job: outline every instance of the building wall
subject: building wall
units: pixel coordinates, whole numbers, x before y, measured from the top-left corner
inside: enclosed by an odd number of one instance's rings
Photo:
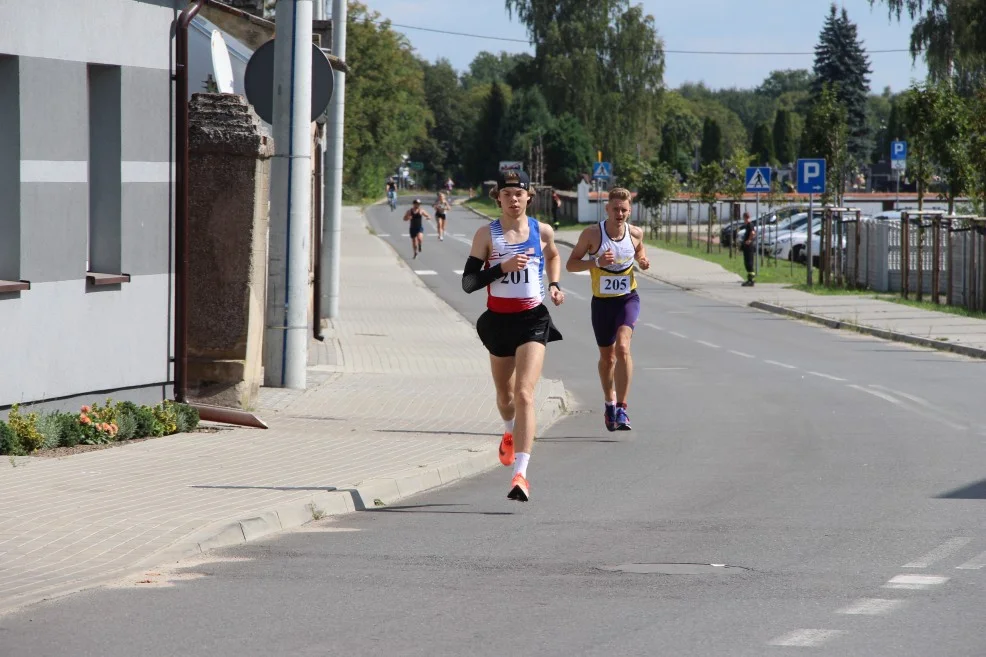
[[[0,31],[0,119],[6,129],[0,152],[0,279],[31,281],[31,290],[0,295],[0,409],[16,402],[31,402],[109,392],[120,398],[159,399],[170,394],[173,181],[172,24],[177,15],[174,0],[102,0],[97,4],[70,0],[35,0],[4,4],[4,29]],[[86,284],[86,271],[132,275],[129,283],[98,287]]]

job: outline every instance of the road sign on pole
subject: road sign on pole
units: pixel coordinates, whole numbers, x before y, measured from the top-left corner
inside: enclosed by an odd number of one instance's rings
[[[745,180],[746,184],[745,188],[747,192],[761,192],[770,193],[770,187],[771,171],[770,167],[748,167],[746,170]]]
[[[907,141],[893,141],[891,144],[891,151],[890,156],[892,169],[899,171],[906,170],[907,148]]]
[[[612,172],[612,166],[610,162],[598,162],[593,165],[592,179],[602,179],[607,180],[611,178]]]
[[[824,159],[799,159],[797,162],[797,192],[801,194],[815,194],[824,193],[826,188],[826,163]]]

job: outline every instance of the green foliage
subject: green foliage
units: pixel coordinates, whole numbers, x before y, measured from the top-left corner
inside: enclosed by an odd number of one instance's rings
[[[496,174],[499,161],[503,160],[505,155],[501,149],[500,137],[510,102],[507,97],[501,84],[495,81],[491,86],[474,132],[469,167],[469,179],[476,182],[487,180]]]
[[[724,173],[722,168],[718,162],[713,162],[702,165],[695,177],[695,182],[699,200],[704,203],[712,204],[717,200],[717,196],[722,190],[724,179]]]
[[[37,426],[38,418],[38,413],[33,413],[21,414],[19,404],[14,404],[11,408],[8,414],[7,423],[16,435],[19,442],[28,453],[35,451],[44,446],[45,438],[43,434],[39,431]]]
[[[26,451],[14,429],[4,421],[0,420],[0,455],[9,455],[16,456],[25,455]]]
[[[730,157],[723,172],[724,179],[722,183],[722,190],[727,194],[730,199],[740,199],[744,195],[746,182],[745,177],[746,168],[751,165],[751,155],[744,149],[740,148],[735,150]]]
[[[969,148],[972,185],[973,190],[978,199],[978,211],[980,215],[986,214],[986,89],[981,89],[969,102],[970,112],[970,131]]]
[[[702,138],[700,150],[701,161],[703,165],[714,163],[720,163],[723,159],[723,149],[722,132],[720,126],[714,119],[706,118],[703,125]]]
[[[61,426],[59,446],[64,447],[73,447],[82,442],[84,438],[82,427],[79,422],[79,415],[72,413],[58,413],[58,419]]]
[[[50,449],[59,446],[61,441],[62,425],[59,412],[44,412],[39,415],[36,425],[38,430],[45,439],[40,449]]]
[[[826,160],[827,176],[826,192],[822,197],[823,203],[839,202],[844,192],[845,181],[850,171],[849,132],[846,109],[840,102],[834,90],[826,84],[822,89],[806,120],[800,146],[801,158],[822,158]]]
[[[405,36],[392,30],[388,21],[381,21],[379,15],[358,2],[350,2],[347,38],[347,63],[351,71],[346,80],[346,104],[344,148],[344,185],[347,198],[362,198],[379,194],[386,176],[392,174],[399,161],[400,154],[410,148],[416,140],[425,136],[433,119],[425,98],[423,70]]]
[[[508,159],[527,161],[533,149],[537,148],[546,133],[551,127],[555,120],[548,107],[547,102],[540,90],[535,87],[522,88],[515,93],[501,125],[498,139],[501,153]],[[529,166],[525,168],[533,175],[534,167]]]
[[[412,160],[423,162],[425,166],[424,174],[430,186],[439,181],[443,182],[448,176],[460,176],[466,161],[466,139],[472,127],[469,114],[466,107],[466,93],[459,84],[457,73],[446,59],[441,59],[433,65],[422,62],[424,90],[427,105],[433,117],[426,136],[419,136],[410,152]]]
[[[644,168],[638,188],[637,200],[646,208],[650,210],[658,209],[669,201],[677,194],[678,184],[673,168],[667,163],[654,159]]]
[[[869,75],[871,71],[868,58],[859,38],[856,25],[849,20],[845,9],[839,12],[833,2],[815,48],[814,78],[812,91],[816,106],[823,89],[827,87],[833,91],[841,105],[845,107],[848,132],[848,152],[856,162],[863,163],[870,159],[871,150],[867,109],[867,97],[869,90]]]
[[[775,162],[773,143],[773,138],[771,133],[770,126],[766,123],[761,123],[755,129],[752,140],[752,150],[754,154],[755,163],[761,165],[769,165]]]
[[[969,148],[972,118],[966,104],[948,83],[937,83],[931,87],[931,110],[933,121],[930,132],[931,155],[937,165],[937,169],[947,187],[946,196],[949,202],[949,213],[954,210],[956,197],[965,193],[972,181],[972,166]]]
[[[589,171],[593,158],[593,150],[588,136],[580,121],[570,114],[562,114],[545,135],[544,141],[546,170],[545,175],[545,184],[560,189],[571,189],[576,185],[581,174]]]
[[[146,406],[141,406],[136,408],[135,416],[137,427],[135,431],[134,437],[144,437],[159,436],[163,435],[163,428],[157,421],[154,413],[152,409]]]
[[[794,127],[792,123],[792,114],[787,110],[778,110],[775,118],[773,131],[774,153],[776,158],[781,164],[786,165],[793,163],[797,156],[796,141]]]
[[[523,86],[515,83],[522,81],[514,74],[521,72],[526,73],[533,59],[528,53],[509,53],[502,51],[497,54],[486,51],[482,51],[475,56],[469,67],[469,71],[461,76],[462,87],[467,90],[480,85],[489,85],[494,82],[504,82],[511,86]]]
[[[773,70],[756,90],[756,93],[776,100],[789,93],[808,93],[811,88],[813,76],[811,72],[805,69],[789,69],[785,70]]]

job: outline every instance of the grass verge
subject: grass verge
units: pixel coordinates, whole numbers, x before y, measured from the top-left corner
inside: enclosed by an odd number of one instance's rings
[[[706,244],[693,241],[693,247],[687,247],[684,236],[680,236],[680,241],[667,241],[663,239],[646,239],[647,244],[662,249],[712,262],[741,277],[746,278],[746,272],[741,252],[734,250],[731,258],[729,254],[729,250],[714,244],[710,253],[708,253]],[[760,283],[767,283],[797,285],[804,282],[806,277],[806,266],[786,261],[778,262],[771,258],[764,258],[756,280]]]

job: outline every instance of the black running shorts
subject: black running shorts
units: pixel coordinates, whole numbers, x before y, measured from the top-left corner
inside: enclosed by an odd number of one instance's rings
[[[488,310],[481,315],[477,322],[477,331],[481,340],[491,355],[499,357],[514,357],[518,347],[528,342],[539,342],[543,344],[562,339],[562,335],[553,324],[547,307],[542,304],[532,309],[516,313],[498,313]]]

